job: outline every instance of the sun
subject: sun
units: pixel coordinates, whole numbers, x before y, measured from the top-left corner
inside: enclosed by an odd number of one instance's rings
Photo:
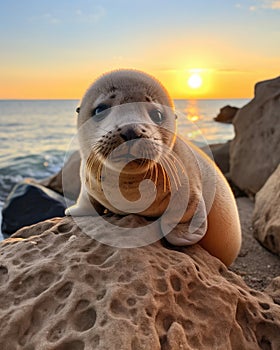
[[[190,88],[195,89],[197,89],[201,87],[203,82],[201,76],[197,73],[192,73],[188,80],[188,82],[187,82]]]

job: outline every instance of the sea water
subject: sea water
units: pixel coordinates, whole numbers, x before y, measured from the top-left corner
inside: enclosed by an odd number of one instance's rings
[[[76,133],[76,115],[75,110],[78,105],[79,100],[0,100],[0,212],[7,196],[14,185],[25,178],[43,179],[57,172],[63,165],[66,156],[69,152],[69,146]],[[175,107],[178,118],[178,132],[184,137],[192,140],[200,146],[216,143],[226,142],[234,137],[233,125],[214,122],[213,118],[218,114],[220,108],[226,105],[241,107],[250,100],[244,99],[233,99],[231,100],[175,100]]]

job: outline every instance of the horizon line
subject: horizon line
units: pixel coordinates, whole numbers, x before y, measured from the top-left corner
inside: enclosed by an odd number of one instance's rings
[[[73,101],[77,100],[79,101],[82,99],[80,98],[0,98],[0,101]],[[194,97],[178,98],[174,97],[173,100],[228,100],[249,99],[253,99],[253,97],[207,97],[200,97],[196,98]]]

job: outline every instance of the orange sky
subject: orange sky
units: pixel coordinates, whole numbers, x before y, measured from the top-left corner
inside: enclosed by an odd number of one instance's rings
[[[47,2],[34,2],[28,6],[16,1],[7,2],[1,11],[0,18],[0,29],[4,34],[0,40],[1,47],[0,68],[0,99],[50,99],[55,98],[80,99],[91,82],[107,70],[122,68],[133,68],[142,70],[158,78],[165,86],[173,98],[253,98],[255,82],[273,78],[279,75],[280,50],[279,41],[280,6],[278,1],[258,0],[245,1],[241,4],[233,1],[228,2],[217,0],[205,8],[205,1],[184,1],[175,0],[171,3],[163,0],[137,2],[133,8],[127,6],[127,0],[112,1],[108,0],[103,7],[83,0],[76,5],[65,0],[58,2],[51,0]],[[201,87],[194,89],[187,84],[190,75],[197,71],[203,81]],[[146,10],[149,3],[149,11]]]

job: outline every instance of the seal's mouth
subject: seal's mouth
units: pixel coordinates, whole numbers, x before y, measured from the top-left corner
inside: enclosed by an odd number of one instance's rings
[[[106,158],[111,162],[125,161],[126,163],[131,162],[135,162],[141,164],[147,163],[151,161],[155,161],[159,158],[161,153],[159,145],[156,145],[143,139],[140,140],[142,141],[134,140],[127,142],[121,143],[118,147],[114,147]]]
[[[118,161],[123,160],[127,162],[134,162],[141,163],[150,161],[147,159],[137,157],[131,153],[129,152],[126,153],[118,154],[111,157],[110,156],[110,161],[115,162],[120,162]]]

